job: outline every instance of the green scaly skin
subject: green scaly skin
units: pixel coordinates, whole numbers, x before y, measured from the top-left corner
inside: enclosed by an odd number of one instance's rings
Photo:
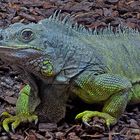
[[[25,74],[31,89],[26,92],[30,94],[27,98],[20,96],[17,105],[17,109],[16,120],[10,119],[14,117],[6,118],[6,123],[3,124],[5,130],[9,131],[8,125],[10,121],[15,122],[19,119],[18,123],[14,124],[14,129],[20,122],[24,122],[19,116],[23,115],[21,111],[24,107],[26,114],[29,114],[29,117],[25,117],[28,121],[31,115],[36,114],[40,120],[44,120],[52,122],[59,122],[65,115],[66,103],[72,92],[87,104],[100,103],[104,104],[102,112],[88,110],[78,114],[75,119],[81,119],[86,124],[92,117],[97,116],[103,118],[106,122],[106,126],[114,125],[124,111],[128,103],[140,103],[140,67],[139,63],[140,53],[140,32],[130,29],[124,28],[121,30],[118,26],[118,32],[114,34],[109,27],[101,33],[97,34],[96,31],[94,33],[82,27],[78,27],[70,24],[69,19],[65,18],[61,21],[58,13],[57,12],[48,19],[41,20],[38,24],[32,24],[25,25],[21,23],[17,23],[12,25],[6,29],[0,29],[2,39],[0,42],[0,56],[3,61],[7,62],[17,69],[22,71]],[[23,101],[28,103],[23,107]]]

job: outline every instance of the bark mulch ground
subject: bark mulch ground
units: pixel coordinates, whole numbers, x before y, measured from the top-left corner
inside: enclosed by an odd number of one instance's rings
[[[140,0],[0,0],[0,27],[4,28],[16,22],[21,22],[26,23],[35,22],[35,23],[42,19],[46,18],[53,14],[55,10],[61,9],[61,13],[62,17],[69,15],[73,15],[74,21],[93,29],[98,28],[104,28],[109,24],[114,27],[118,26],[119,24],[127,26],[131,28],[140,30]],[[70,102],[68,108],[66,119],[64,120],[58,125],[50,123],[38,123],[38,125],[33,124],[23,124],[19,127],[17,129],[15,133],[11,132],[9,134],[5,133],[0,125],[0,140],[38,140],[74,140],[89,140],[93,139],[110,140],[140,140],[140,105],[129,106],[116,125],[110,128],[106,128],[102,119],[94,118],[90,123],[92,127],[88,127],[83,124],[79,122],[75,122],[74,117],[78,111],[79,108],[86,108],[87,106],[82,103],[79,103],[79,107],[75,105],[75,102]],[[20,77],[20,74],[15,71],[9,66],[5,65],[0,59],[0,113],[7,111],[12,114],[16,113],[15,112],[15,104],[18,96],[19,90],[24,83]],[[95,109],[99,107],[95,105]]]

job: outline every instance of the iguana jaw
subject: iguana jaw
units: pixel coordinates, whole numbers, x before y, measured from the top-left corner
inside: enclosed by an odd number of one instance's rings
[[[21,48],[13,46],[0,46],[0,58],[4,61],[12,62],[17,61],[21,61],[19,60],[23,61],[26,60],[24,61],[37,58],[43,55],[43,52],[35,49],[29,48],[23,47],[25,48]]]
[[[46,78],[54,76],[54,69],[52,64],[49,59],[48,59],[46,54],[45,54],[41,51],[35,49],[29,48],[20,48],[10,47],[0,46],[0,57],[4,62],[9,64],[14,67],[19,67],[17,68],[23,69],[29,73],[30,73],[34,74],[39,77]]]

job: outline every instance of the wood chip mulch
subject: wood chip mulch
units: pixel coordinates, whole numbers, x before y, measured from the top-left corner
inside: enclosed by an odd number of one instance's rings
[[[118,26],[119,24],[127,26],[136,29],[140,30],[140,0],[0,0],[0,27],[4,28],[16,22],[21,22],[26,23],[34,22],[36,23],[40,20],[48,17],[53,14],[55,10],[61,10],[61,16],[64,17],[67,15],[73,15],[74,21],[93,29],[98,28],[104,28],[109,24],[114,27]],[[79,122],[75,122],[74,117],[76,113],[77,108],[75,104],[70,102],[70,106],[73,106],[68,108],[68,113],[65,120],[58,125],[50,123],[38,123],[38,125],[33,124],[23,124],[17,128],[15,133],[11,132],[7,134],[0,125],[0,140],[98,140],[96,139],[105,140],[140,140],[140,104],[131,106],[128,106],[125,112],[120,119],[117,124],[109,129],[104,126],[104,121],[101,119],[95,117],[90,123],[91,127],[87,127]],[[18,95],[19,91],[24,83],[24,81],[20,78],[20,74],[13,70],[5,64],[0,60],[0,115],[3,111],[7,111],[12,114],[16,113],[15,112],[15,105]]]

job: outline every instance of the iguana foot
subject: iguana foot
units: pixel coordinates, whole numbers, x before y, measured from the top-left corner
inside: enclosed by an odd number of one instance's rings
[[[100,117],[104,119],[107,126],[108,127],[110,127],[110,125],[115,125],[113,124],[117,123],[117,119],[108,114],[103,112],[93,111],[85,111],[81,113],[79,113],[76,117],[76,119],[81,119],[83,123],[89,126],[90,126],[88,123],[89,120],[93,117]]]
[[[19,125],[20,123],[25,122],[30,122],[35,121],[35,125],[38,121],[38,116],[33,114],[34,115],[30,114],[27,114],[23,113],[22,115],[22,113],[15,116],[13,116],[7,112],[3,112],[1,116],[7,117],[6,118],[2,123],[2,125],[5,131],[8,132],[9,132],[9,126],[8,126],[11,122],[11,128],[14,133],[15,131],[15,130]]]

